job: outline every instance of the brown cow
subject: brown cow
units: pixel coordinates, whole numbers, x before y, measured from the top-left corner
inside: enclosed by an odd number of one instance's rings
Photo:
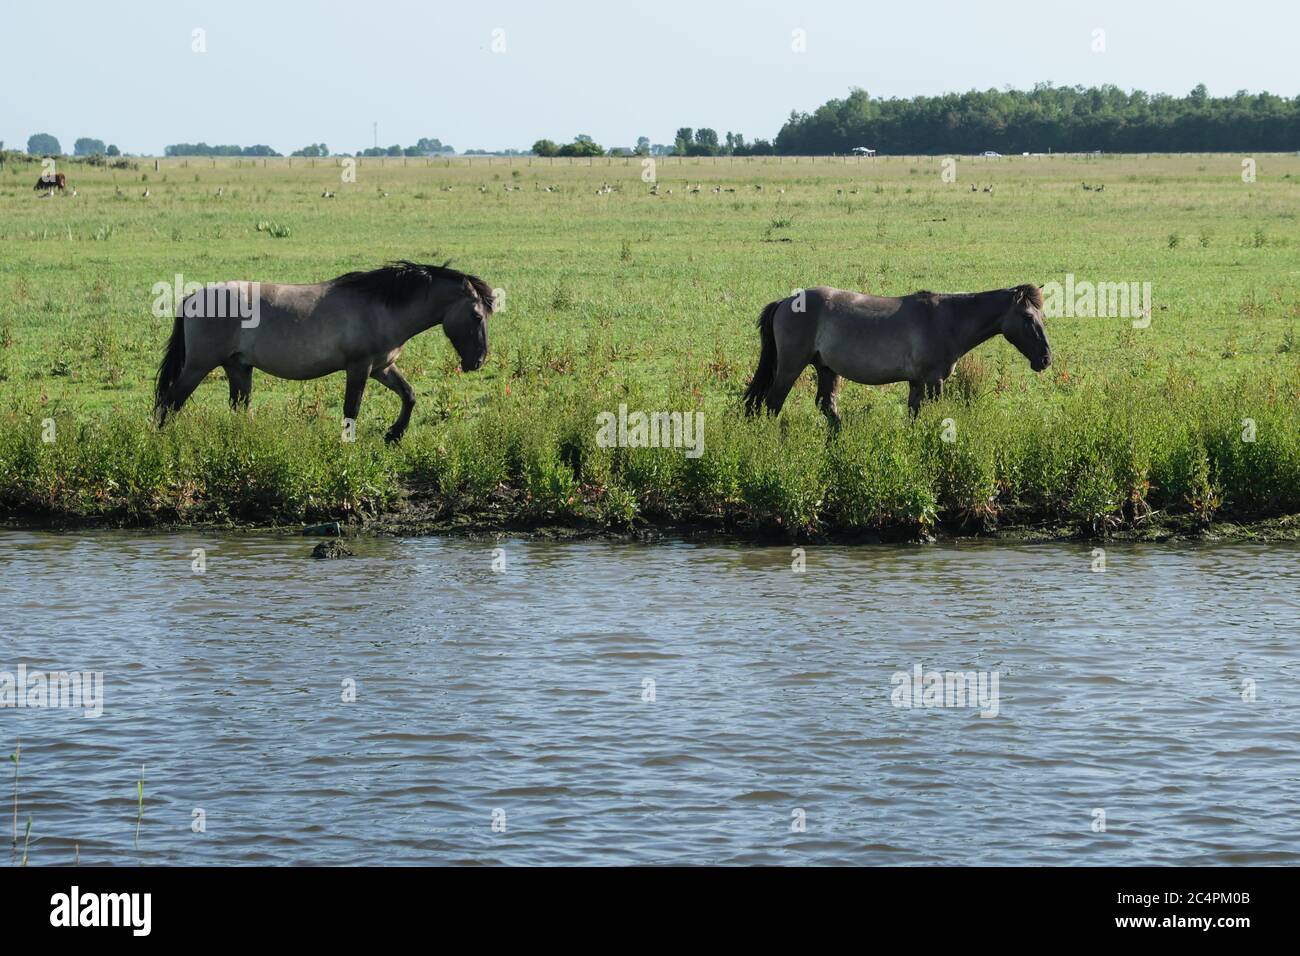
[[[40,177],[34,187],[34,191],[39,191],[45,189],[52,190],[56,188],[60,190],[66,190],[66,176],[62,173],[56,173],[49,177],[44,174]]]

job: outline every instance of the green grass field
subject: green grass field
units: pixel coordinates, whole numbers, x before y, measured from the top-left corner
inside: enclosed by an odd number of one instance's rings
[[[70,163],[60,167],[78,194],[40,198],[35,163],[6,162],[0,175],[0,510],[41,520],[290,521],[386,510],[414,487],[445,517],[621,527],[673,522],[807,534],[943,527],[985,529],[1013,520],[1057,522],[1095,533],[1172,516],[1248,519],[1300,513],[1300,156],[1257,155],[1257,181],[1242,182],[1242,156],[1166,156],[957,158],[956,182],[943,182],[943,158],[658,160],[659,196],[651,196],[639,160],[358,160],[355,183],[342,183],[337,160],[165,160],[117,170]],[[172,321],[152,314],[154,283],[235,279],[308,283],[394,259],[447,260],[504,291],[504,306],[491,322],[492,355],[481,373],[458,374],[455,353],[437,328],[411,342],[401,362],[420,398],[406,442],[392,450],[379,440],[399,407],[394,395],[370,383],[354,446],[339,442],[343,375],[298,384],[255,373],[252,416],[232,415],[219,371],[203,384],[174,426],[159,434],[149,426],[152,378]],[[846,428],[832,441],[812,403],[813,374],[806,371],[778,422],[743,419],[737,401],[758,357],[755,318],[765,302],[820,283],[888,295],[1067,281],[1151,282],[1153,311],[1146,329],[1125,318],[1049,318],[1055,365],[1040,377],[1000,338],[977,349],[943,400],[908,422],[905,385],[874,388],[846,383],[839,402]],[[690,461],[678,451],[597,448],[595,414],[623,403],[634,409],[705,411],[705,455]],[[941,441],[944,419],[953,419],[957,441]]]

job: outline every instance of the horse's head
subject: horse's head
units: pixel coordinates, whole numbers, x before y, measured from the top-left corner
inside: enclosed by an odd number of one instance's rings
[[[1001,332],[1029,361],[1034,372],[1041,372],[1051,364],[1051,348],[1046,336],[1042,315],[1043,300],[1041,290],[1035,285],[1023,285],[1013,289],[1011,305],[1001,319]]]
[[[467,278],[463,283],[463,295],[447,309],[442,322],[444,332],[460,356],[462,370],[466,372],[476,371],[483,365],[488,353],[487,317],[491,314],[494,303],[490,290],[476,288]]]

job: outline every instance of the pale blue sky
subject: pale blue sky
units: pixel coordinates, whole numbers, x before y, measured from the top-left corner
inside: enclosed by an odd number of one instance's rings
[[[565,142],[581,131],[607,146],[632,145],[639,134],[666,143],[682,124],[771,138],[792,109],[808,110],[859,85],[875,95],[911,95],[989,87],[1104,83],[1181,94],[1203,81],[1214,95],[1265,89],[1284,96],[1300,94],[1300,2],[1200,0],[1164,3],[1030,0],[989,3],[725,0],[612,0],[559,3],[476,0],[453,3],[406,0],[124,0],[56,0],[44,5],[5,0],[0,30],[0,140],[21,149],[32,132],[53,132],[68,152],[78,135],[100,138],[129,152],[154,153],[173,142],[267,143],[283,153],[318,140],[346,152],[372,145],[371,122],[379,121],[379,143],[408,145],[425,135],[465,148],[525,148],[541,137]],[[192,30],[206,30],[206,53],[192,53]],[[795,29],[806,31],[806,53],[791,49]],[[1105,53],[1092,52],[1095,28],[1105,29]],[[505,51],[491,51],[496,29],[504,31]]]

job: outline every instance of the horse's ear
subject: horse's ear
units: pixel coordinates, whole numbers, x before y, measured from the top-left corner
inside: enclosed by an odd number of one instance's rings
[[[1027,302],[1040,310],[1043,306],[1043,302],[1041,288],[1033,284],[1025,284],[1016,287],[1013,291],[1013,302],[1016,304],[1022,304]]]
[[[470,279],[466,278],[462,280],[462,293],[471,300],[482,305],[482,298]]]

